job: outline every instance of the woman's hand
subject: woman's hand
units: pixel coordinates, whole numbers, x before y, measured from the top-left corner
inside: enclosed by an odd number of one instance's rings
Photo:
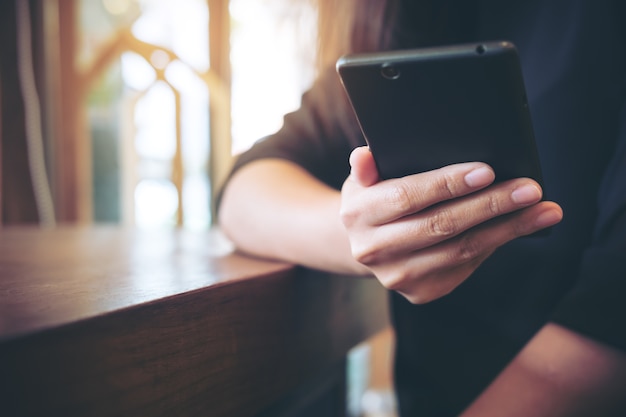
[[[440,169],[392,180],[380,181],[372,156],[366,147],[354,149],[350,159],[352,170],[342,189],[341,218],[349,237],[352,253],[356,260],[369,268],[386,288],[397,291],[413,303],[426,303],[447,294],[468,278],[477,267],[501,245],[520,236],[527,235],[558,223],[562,218],[562,210],[556,203],[541,201],[542,190],[534,180],[523,178],[493,184],[495,176],[491,168],[484,163],[465,163],[448,166]]]

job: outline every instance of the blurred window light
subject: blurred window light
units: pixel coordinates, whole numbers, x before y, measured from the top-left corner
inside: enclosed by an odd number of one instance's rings
[[[140,0],[142,14],[132,26],[132,32],[139,40],[170,49],[185,62],[201,72],[206,71],[209,67],[209,54],[208,8],[206,0]]]
[[[183,201],[185,209],[186,227],[193,230],[203,230],[210,221],[210,206],[209,208],[210,197],[209,193],[210,187],[207,176],[196,173],[197,174],[191,174],[186,177],[183,189]]]
[[[164,82],[158,82],[149,88],[146,93],[138,100],[135,109],[135,127],[136,131],[135,142],[136,152],[140,158],[146,158],[168,160],[174,157],[176,145],[175,141],[176,131],[176,111],[173,92]]]
[[[142,57],[136,53],[132,52],[126,52],[121,55],[121,61],[122,77],[125,85],[132,89],[139,91],[143,91],[149,88],[156,80],[156,72],[152,66]]]
[[[145,228],[156,228],[171,227],[175,226],[175,220],[176,212],[178,208],[176,187],[170,181],[164,180],[141,180],[136,187],[134,195],[135,199],[135,203],[136,223],[138,227]]]
[[[281,0],[230,0],[230,11],[232,18],[231,41],[232,89],[232,130],[233,152],[238,153],[248,148],[257,140],[276,131],[282,126],[283,115],[298,108],[301,95],[311,84],[315,75],[317,13],[311,1],[296,2]]]
[[[182,226],[194,229],[208,228],[211,224],[210,198],[214,191],[209,176],[210,132],[209,105],[212,96],[203,75],[209,70],[209,0],[80,0],[80,42],[77,63],[86,68],[95,63],[102,65],[98,70],[101,75],[90,88],[88,113],[92,138],[97,141],[94,151],[94,206],[118,206],[118,221],[144,227],[172,226],[171,214],[149,215],[149,208],[161,209],[175,207],[181,214]],[[238,153],[248,148],[257,140],[278,130],[286,113],[298,108],[301,95],[311,84],[315,75],[317,17],[314,2],[281,0],[229,0],[231,36],[226,41],[230,46],[231,86],[232,152]],[[97,60],[107,54],[112,42],[121,42],[122,53],[113,62]]]
[[[104,7],[106,11],[113,15],[122,15],[126,13],[130,8],[133,1],[131,0],[103,0],[102,2]]]
[[[183,226],[196,229],[207,229],[211,223],[209,206],[211,189],[208,177],[209,144],[209,96],[208,87],[197,74],[207,71],[209,67],[208,2],[203,0],[81,0],[81,55],[79,61],[86,67],[106,54],[106,48],[113,42],[121,40],[124,51],[108,68],[100,68],[109,84],[103,86],[101,80],[91,87],[89,113],[92,133],[98,133],[98,151],[94,153],[94,165],[102,168],[93,174],[98,177],[113,169],[121,170],[116,204],[122,207],[118,221],[135,224],[140,227],[172,227],[172,210],[184,210]],[[100,157],[107,148],[119,153],[116,167],[107,166]],[[96,204],[114,204],[110,198],[101,198],[103,191],[98,186],[101,181],[96,177],[94,188]],[[182,164],[176,161],[178,134],[180,138]],[[107,129],[95,128],[95,123],[113,127]],[[132,202],[120,201],[123,197]]]

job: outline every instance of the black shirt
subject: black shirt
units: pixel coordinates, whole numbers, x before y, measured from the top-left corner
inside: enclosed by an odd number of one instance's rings
[[[396,341],[395,382],[402,416],[451,416],[459,414],[497,375],[541,326],[549,320],[619,349],[626,350],[626,107],[626,44],[623,28],[626,15],[621,1],[600,0],[503,2],[488,0],[475,2],[472,13],[456,13],[473,21],[448,39],[458,41],[510,40],[519,49],[544,177],[546,195],[564,208],[564,219],[548,237],[520,238],[498,249],[469,279],[449,295],[425,305],[412,305],[396,293],[391,295]],[[261,141],[239,158],[235,169],[255,159],[275,157],[292,160],[338,190],[349,173],[348,156],[353,147],[365,144],[333,70],[323,74],[303,98],[301,109],[287,116],[282,130]],[[448,2],[452,8],[466,4],[461,0]],[[413,47],[410,35],[402,46]],[[411,22],[408,10],[404,20]]]

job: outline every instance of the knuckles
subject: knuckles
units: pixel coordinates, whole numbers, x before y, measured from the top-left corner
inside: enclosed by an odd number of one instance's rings
[[[339,214],[340,219],[343,225],[348,228],[353,226],[358,223],[358,221],[361,216],[361,211],[353,207],[342,205]]]
[[[470,262],[480,256],[482,252],[482,245],[475,239],[467,235],[460,240],[458,245],[453,253],[454,258],[452,260],[453,262],[461,264]]]
[[[403,292],[407,290],[407,286],[409,282],[413,281],[406,270],[402,269],[403,270],[394,270],[394,272],[381,275],[376,275],[378,279],[385,288],[392,291]]]
[[[459,233],[457,222],[453,218],[449,211],[440,209],[426,218],[425,230],[423,231],[430,237],[440,240],[449,238]]]
[[[435,287],[422,278],[412,277],[407,272],[403,272],[378,278],[382,285],[388,290],[398,292],[411,303],[417,305],[426,304],[436,300],[449,293],[453,289]]]
[[[415,192],[405,181],[399,180],[400,181],[395,181],[386,194],[386,204],[393,208],[394,212],[406,213],[410,213],[414,211],[416,206],[415,197]]]
[[[455,198],[460,194],[461,188],[457,182],[457,179],[453,176],[449,174],[445,174],[437,178],[435,186],[438,194],[440,194],[443,198],[448,199]]]
[[[369,266],[375,263],[378,258],[381,251],[380,249],[374,246],[368,245],[366,246],[352,246],[352,255],[355,260],[364,265]]]
[[[487,213],[490,217],[494,217],[499,215],[503,213],[503,208],[501,202],[497,197],[498,196],[490,195],[489,194],[488,199],[486,206],[486,209]]]

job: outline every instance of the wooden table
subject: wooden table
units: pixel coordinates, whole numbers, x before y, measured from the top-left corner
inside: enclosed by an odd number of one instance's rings
[[[386,294],[374,279],[334,276],[281,263],[259,260],[233,253],[230,245],[215,231],[200,233],[177,231],[148,232],[105,227],[101,228],[62,228],[47,230],[32,228],[0,228],[0,416],[215,416],[290,415],[292,410],[304,410],[329,393],[340,394],[343,384],[341,368],[349,349],[388,325]]]

